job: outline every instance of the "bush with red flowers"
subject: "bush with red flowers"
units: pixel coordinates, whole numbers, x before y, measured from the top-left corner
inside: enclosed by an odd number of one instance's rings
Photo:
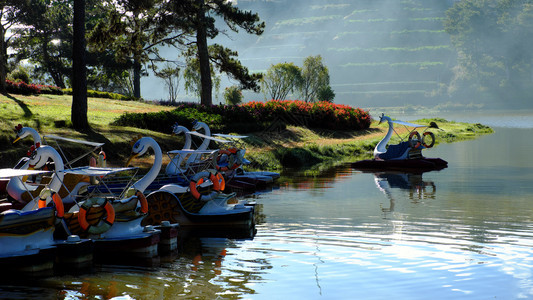
[[[6,92],[13,94],[31,95],[42,94],[46,94],[63,95],[63,90],[60,88],[55,86],[47,85],[32,84],[28,84],[23,81],[16,81],[6,80]]]
[[[307,103],[303,101],[293,100],[273,100],[265,102],[254,101],[239,105],[215,105],[207,106],[196,103],[175,103],[176,109],[164,112],[136,114],[127,113],[123,115],[113,123],[117,125],[130,126],[169,133],[173,124],[177,122],[183,126],[190,127],[193,121],[197,119],[208,124],[213,132],[238,132],[243,133],[261,131],[274,126],[294,125],[320,129],[343,130],[360,130],[370,128],[371,118],[368,112],[351,106],[326,102]]]

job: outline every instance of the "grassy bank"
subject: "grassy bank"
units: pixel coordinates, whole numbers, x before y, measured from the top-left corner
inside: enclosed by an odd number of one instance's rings
[[[89,133],[79,133],[70,128],[70,114],[71,96],[42,95],[38,96],[2,95],[0,99],[0,107],[2,111],[0,118],[0,167],[12,167],[26,152],[31,145],[31,139],[27,138],[21,142],[12,145],[15,135],[13,128],[18,124],[34,128],[43,136],[50,134],[96,142],[103,142],[109,165],[122,166],[131,150],[130,140],[139,135],[153,137],[160,145],[163,151],[182,149],[185,138],[170,135],[170,127],[167,133],[163,133],[131,127],[110,125],[124,113],[155,112],[174,108],[135,101],[120,101],[107,99],[89,98],[88,109],[89,122],[93,130]],[[342,162],[368,158],[377,142],[382,138],[388,128],[386,124],[378,124],[375,120],[368,130],[356,131],[313,130],[305,127],[287,126],[286,130],[276,131],[265,131],[248,134],[249,138],[243,140],[241,145],[247,148],[246,158],[253,162],[249,168],[275,171],[279,171],[284,168],[305,168],[328,166]],[[432,129],[437,138],[437,143],[458,141],[473,138],[493,131],[489,128],[480,124],[470,124],[451,122],[440,119],[417,120],[423,125],[433,121],[438,123],[440,130]],[[140,160],[136,160],[135,165],[147,167],[153,159],[146,156]],[[74,155],[84,150],[75,145],[66,145],[65,149]],[[398,141],[398,137],[394,135],[392,142]],[[406,130],[399,130],[400,134],[406,134]],[[164,164],[168,163],[169,158],[165,157]]]

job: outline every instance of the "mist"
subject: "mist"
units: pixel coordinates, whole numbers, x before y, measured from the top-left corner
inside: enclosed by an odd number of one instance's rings
[[[440,84],[449,81],[455,56],[449,37],[443,28],[444,13],[455,1],[429,0],[398,1],[394,0],[360,0],[356,1],[344,0],[331,1],[305,0],[239,0],[233,2],[241,9],[255,11],[266,24],[265,32],[260,36],[250,35],[243,31],[236,33],[228,30],[214,41],[238,52],[240,61],[252,72],[265,72],[271,65],[283,62],[291,62],[301,67],[304,59],[309,56],[321,55],[330,75],[330,84],[336,95],[334,102],[360,107],[419,105],[432,106],[447,100],[445,95],[436,93]],[[142,78],[141,90],[143,98],[150,100],[168,99],[168,92],[162,80],[151,76]],[[244,101],[264,100],[264,94],[244,91]],[[199,101],[194,95],[186,95],[182,86],[177,101]],[[178,50],[165,49],[164,54],[168,59],[177,60]],[[234,84],[223,75],[220,92],[226,87]],[[212,102],[217,103],[224,102],[221,94]],[[290,99],[297,100],[299,95],[293,94]]]

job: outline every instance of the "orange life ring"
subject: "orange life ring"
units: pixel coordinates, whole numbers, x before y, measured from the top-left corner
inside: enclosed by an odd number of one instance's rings
[[[193,176],[189,185],[190,191],[194,198],[199,200],[206,201],[211,200],[219,194],[220,188],[220,183],[215,174],[207,171],[202,171],[204,172],[200,172]],[[208,195],[203,195],[198,192],[197,187],[204,182],[204,178],[208,178],[213,184],[213,188],[212,192]]]
[[[224,177],[221,173],[217,172],[215,175],[216,179],[219,183],[219,190],[220,192],[225,190],[225,181]]]
[[[61,218],[65,217],[64,216],[64,206],[61,197],[56,192],[52,192],[51,194],[52,200],[54,204],[56,212],[56,217]],[[42,198],[44,197],[41,196],[38,202],[38,208],[43,208],[47,206],[47,202],[46,199],[47,197]]]
[[[421,143],[421,138],[419,133],[417,132],[419,131],[412,131],[409,136],[409,143],[411,146],[411,147],[416,149],[416,148],[420,147]],[[413,137],[416,136],[416,140],[413,140]],[[416,144],[413,145],[413,142],[416,141]]]
[[[423,133],[422,143],[424,147],[429,148],[433,147],[435,143],[435,135],[431,132],[427,131]],[[429,135],[432,139],[431,144],[430,142],[429,146],[425,140],[427,135]]]
[[[238,149],[236,148],[231,148],[227,150],[221,149],[223,150],[219,150],[219,155],[217,158],[217,164],[216,169],[223,172],[236,169],[240,166],[240,163],[235,159],[236,153],[237,155]],[[227,166],[219,166],[218,163],[224,154],[228,156],[228,161]]]
[[[146,214],[148,213],[149,209],[147,200],[143,193],[139,190],[138,189],[136,193],[136,197],[137,197],[141,207],[140,208],[141,213]]]
[[[104,198],[91,198],[82,203],[78,215],[78,220],[80,225],[82,229],[87,231],[92,234],[100,234],[110,229],[113,224],[115,220],[115,212],[113,207],[111,203]],[[103,206],[106,211],[107,216],[100,225],[96,226],[90,225],[87,220],[87,211],[94,205]]]

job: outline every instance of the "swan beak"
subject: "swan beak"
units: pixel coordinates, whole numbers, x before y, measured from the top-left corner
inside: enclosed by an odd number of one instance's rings
[[[22,182],[26,182],[28,180],[29,176],[30,175],[27,175],[22,177]],[[34,166],[30,166],[32,165],[28,166],[27,170],[34,170]]]
[[[129,157],[127,162],[125,166],[126,167],[128,167],[131,161],[139,155],[135,153],[136,154],[133,154]]]
[[[380,120],[378,124],[379,124],[383,123],[384,119],[384,113],[382,113],[381,117],[380,115]]]
[[[14,144],[20,140],[22,138],[18,137],[13,141],[12,145],[13,144]]]

